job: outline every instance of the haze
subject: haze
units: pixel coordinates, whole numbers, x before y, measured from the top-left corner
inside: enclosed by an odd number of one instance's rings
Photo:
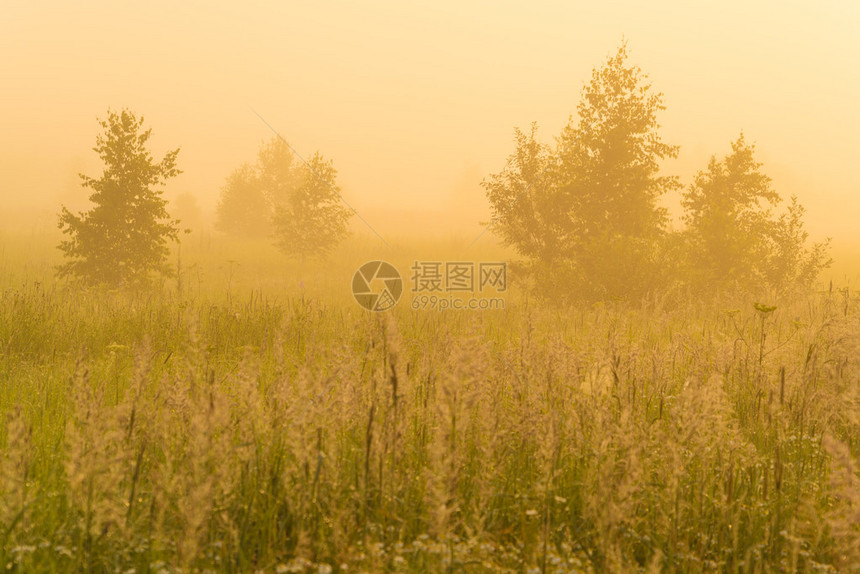
[[[438,2],[153,2],[142,4],[89,1],[72,4],[57,2],[3,2],[0,23],[0,226],[53,228],[60,203],[83,209],[87,193],[80,188],[76,172],[98,175],[102,170],[92,146],[107,108],[128,107],[146,118],[157,154],[180,145],[179,165],[185,173],[166,188],[168,197],[192,192],[210,217],[225,177],[243,161],[252,161],[261,142],[274,135],[255,110],[303,155],[319,150],[335,162],[346,199],[381,233],[476,234],[488,212],[479,182],[502,167],[513,147],[512,128],[538,121],[545,141],[551,141],[575,110],[583,82],[625,38],[632,58],[666,97],[662,120],[664,140],[682,146],[679,158],[665,166],[687,184],[713,153],[723,155],[741,130],[755,143],[765,169],[784,198],[796,193],[808,210],[807,224],[813,237],[832,236],[837,246],[855,239],[860,187],[855,156],[860,146],[860,5],[849,2],[723,2],[716,4],[681,2]]]

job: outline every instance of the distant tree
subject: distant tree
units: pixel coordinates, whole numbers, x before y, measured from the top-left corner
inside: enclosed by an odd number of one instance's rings
[[[830,239],[809,245],[808,241],[809,233],[804,229],[803,218],[805,210],[795,196],[791,196],[789,205],[786,212],[780,215],[773,228],[773,232],[769,240],[770,250],[765,273],[770,285],[778,290],[783,290],[795,287],[808,288],[813,284],[823,270],[830,267],[832,260],[829,254]]]
[[[229,235],[251,237],[268,237],[272,231],[272,216],[270,203],[263,191],[263,187],[255,167],[248,164],[243,164],[229,175],[221,191],[221,195],[216,208],[215,228]]]
[[[155,162],[147,146],[152,131],[142,129],[144,119],[125,109],[118,113],[109,110],[107,119],[99,122],[104,131],[96,138],[96,151],[105,165],[102,177],[95,179],[81,174],[82,186],[93,191],[89,199],[95,206],[88,212],[75,215],[63,206],[57,226],[69,237],[58,246],[68,260],[57,268],[60,276],[72,276],[86,282],[114,285],[139,285],[148,282],[152,272],[170,273],[170,268],[166,264],[168,240],[177,240],[178,223],[171,219],[166,209],[167,202],[158,187],[181,172],[176,168],[177,149],[169,152],[159,161]]]
[[[517,149],[502,172],[483,182],[491,204],[494,226],[504,240],[529,259],[532,271],[538,270],[544,276],[535,282],[556,292],[565,285],[567,289],[587,298],[636,296],[651,287],[659,273],[657,259],[667,217],[657,200],[666,192],[679,187],[677,178],[659,176],[659,160],[676,156],[678,148],[661,142],[656,114],[663,109],[662,94],[653,92],[645,74],[636,66],[629,65],[626,44],[601,67],[594,70],[590,82],[584,87],[577,114],[561,132],[553,155],[534,140],[534,127],[529,136],[517,131]]]
[[[251,236],[264,234],[272,236],[277,246],[288,255],[303,259],[323,256],[348,235],[347,228],[350,211],[341,203],[340,190],[336,181],[337,173],[332,164],[317,153],[306,164],[297,158],[289,146],[279,136],[261,145],[255,166],[244,165],[231,175],[223,189],[218,209],[218,227],[223,231],[239,235]]]
[[[710,283],[736,281],[749,284],[756,280],[761,281],[762,262],[767,258],[767,238],[772,232],[771,214],[781,198],[772,188],[770,179],[760,171],[761,164],[754,160],[754,146],[747,144],[742,133],[732,145],[732,152],[723,159],[711,158],[707,170],[698,173],[693,183],[683,195],[682,204],[685,210],[684,218],[691,248],[691,259],[699,279]]]
[[[323,256],[348,236],[348,221],[351,215],[350,211],[341,203],[340,190],[336,183],[337,173],[332,164],[317,153],[312,156],[307,165],[300,164],[292,175],[297,176],[293,179],[291,188],[283,189],[279,188],[275,205],[274,222],[276,243],[286,254],[303,259]]]
[[[786,213],[775,218],[774,211],[781,201],[780,195],[773,189],[771,179],[761,171],[762,164],[754,159],[755,146],[747,143],[742,133],[731,146],[732,152],[720,160],[712,157],[706,170],[700,172],[682,197],[690,265],[693,282],[713,286],[737,285],[752,288],[766,286],[778,289],[794,285],[808,285],[828,263],[826,242],[806,248],[808,235],[803,228],[803,209],[793,197]]]
[[[563,267],[570,257],[570,248],[567,242],[571,227],[569,214],[570,206],[567,196],[561,192],[557,183],[556,159],[548,146],[537,140],[537,124],[533,123],[527,133],[515,128],[515,151],[508,157],[506,165],[501,172],[492,175],[482,183],[491,206],[493,229],[507,246],[514,247],[518,254],[526,258],[525,271],[536,281],[540,281],[541,290],[554,293],[565,284]]]
[[[278,136],[260,146],[257,158],[257,172],[262,192],[268,202],[273,216],[276,206],[287,202],[293,193],[303,176],[301,163],[296,157],[289,145]]]

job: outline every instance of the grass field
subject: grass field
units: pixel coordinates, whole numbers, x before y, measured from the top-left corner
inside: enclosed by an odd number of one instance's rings
[[[384,247],[368,239],[350,242],[327,263],[292,264],[267,245],[232,245],[216,237],[190,236],[175,261],[181,280],[166,280],[153,293],[89,292],[72,289],[54,280],[55,239],[23,234],[0,236],[0,560],[7,572],[172,572],[185,571],[280,572],[700,572],[855,571],[860,569],[860,484],[857,469],[860,429],[860,311],[852,291],[835,287],[785,300],[758,301],[742,295],[714,300],[694,294],[658,297],[636,305],[609,303],[561,308],[536,303],[511,281],[505,308],[481,312],[412,310],[407,299],[387,313],[367,313],[352,300],[349,280],[361,262],[382,257],[405,271],[414,259],[502,260],[506,252],[457,241]],[[755,309],[756,302],[777,306],[771,313]]]

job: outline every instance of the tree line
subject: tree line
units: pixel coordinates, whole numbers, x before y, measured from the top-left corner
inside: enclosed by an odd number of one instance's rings
[[[661,161],[676,157],[680,148],[662,141],[658,116],[664,109],[662,93],[655,90],[640,67],[630,64],[626,44],[594,70],[574,114],[551,145],[538,140],[538,125],[515,131],[515,148],[502,170],[482,181],[491,210],[490,228],[521,257],[514,268],[537,295],[558,299],[634,298],[679,284],[696,289],[765,289],[781,291],[810,285],[829,263],[828,242],[810,244],[803,224],[804,208],[791,196],[782,212],[776,212],[783,200],[755,157],[755,147],[740,134],[725,157],[713,157],[685,189],[677,177],[661,173]],[[82,186],[92,190],[90,211],[74,215],[63,206],[58,223],[67,238],[58,246],[67,258],[58,269],[59,275],[90,283],[143,285],[156,273],[169,274],[167,242],[179,240],[180,222],[170,217],[160,186],[179,174],[177,148],[156,162],[147,146],[151,132],[132,111],[108,112],[94,148],[106,166],[99,180],[81,174]],[[281,137],[262,144],[254,163],[243,163],[226,178],[217,207],[216,227],[226,235],[271,238],[286,255],[302,259],[323,257],[348,236],[348,221],[353,212],[342,203],[334,164],[317,152],[305,162]],[[684,231],[670,231],[668,211],[658,202],[669,191],[682,191]]]
[[[536,294],[554,298],[598,299],[639,297],[651,291],[681,284],[700,291],[734,289],[777,292],[808,287],[830,262],[827,241],[810,245],[803,223],[804,208],[791,196],[784,213],[775,212],[782,200],[755,157],[755,147],[740,134],[725,157],[714,157],[685,190],[677,177],[660,174],[660,161],[677,156],[679,148],[662,141],[657,114],[665,109],[661,93],[655,91],[640,67],[630,64],[625,44],[600,67],[594,69],[591,79],[584,87],[577,111],[551,145],[539,142],[535,123],[528,131],[515,130],[515,149],[502,170],[482,182],[493,213],[490,224],[499,236],[523,258],[518,267]],[[682,190],[684,231],[670,232],[667,212],[658,202],[667,192]]]

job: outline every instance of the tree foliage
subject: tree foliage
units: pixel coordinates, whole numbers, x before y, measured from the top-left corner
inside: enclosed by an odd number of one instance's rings
[[[244,165],[231,174],[224,186],[218,208],[217,226],[223,231],[236,235],[253,236],[267,235],[272,237],[278,247],[288,255],[303,259],[325,255],[348,235],[347,225],[351,213],[341,202],[336,170],[331,162],[318,153],[314,154],[307,163],[298,158],[284,141],[276,137],[261,146],[255,165]]]
[[[491,207],[493,228],[506,245],[514,247],[524,259],[523,266],[538,294],[558,299],[635,298],[670,283],[686,282],[694,286],[729,286],[762,287],[777,291],[796,286],[809,286],[828,263],[828,242],[807,245],[808,235],[803,226],[803,208],[793,196],[784,214],[775,211],[782,200],[754,157],[754,148],[741,137],[732,144],[732,153],[721,160],[712,157],[707,169],[699,173],[683,195],[685,232],[668,232],[668,211],[659,203],[664,194],[681,188],[678,177],[661,175],[661,161],[678,156],[678,147],[662,142],[657,115],[664,110],[661,93],[654,91],[645,74],[629,62],[625,44],[593,73],[584,88],[576,112],[551,147],[538,141],[535,123],[529,131],[515,130],[515,148],[503,169],[482,182]]]
[[[806,209],[799,203],[796,196],[791,196],[787,211],[780,215],[774,226],[770,242],[771,248],[765,272],[769,285],[779,291],[796,287],[809,288],[824,269],[830,267],[832,260],[829,254],[830,239],[809,245],[808,241],[809,233],[804,229],[803,218]]]
[[[551,261],[563,252],[560,243],[566,230],[564,223],[565,206],[561,196],[552,184],[551,169],[553,160],[548,146],[537,141],[537,125],[533,123],[528,133],[515,129],[516,150],[508,159],[504,169],[483,182],[493,213],[494,228],[508,245],[515,247],[520,254],[532,259]]]
[[[216,209],[216,218],[215,225],[218,230],[229,235],[248,237],[268,237],[272,232],[271,209],[255,167],[246,163],[239,167],[230,174],[221,190],[221,194]]]
[[[167,201],[158,187],[182,172],[175,167],[179,149],[170,151],[159,161],[155,161],[148,147],[152,129],[143,130],[144,119],[125,109],[118,113],[109,110],[106,119],[99,122],[104,132],[97,136],[95,150],[105,165],[102,176],[97,179],[81,174],[83,187],[91,189],[90,201],[96,204],[88,212],[73,214],[63,205],[57,226],[68,236],[58,246],[68,260],[58,267],[59,275],[74,277],[85,282],[113,285],[140,285],[148,282],[153,272],[170,273],[167,263],[168,241],[177,239],[178,222],[171,219],[166,209]]]
[[[786,212],[776,217],[775,210],[783,199],[773,188],[771,179],[761,171],[762,164],[755,159],[755,146],[747,143],[742,133],[731,146],[732,152],[720,160],[712,157],[706,170],[700,172],[683,195],[684,218],[687,225],[686,240],[689,250],[688,258],[694,283],[715,287],[733,285],[753,288],[765,286],[778,290],[795,285],[808,286],[828,263],[827,242],[807,247],[808,234],[803,226],[804,209],[793,196]]]
[[[494,227],[504,240],[527,259],[536,283],[546,288],[556,297],[562,289],[590,298],[628,296],[641,293],[650,286],[656,273],[657,239],[665,232],[666,212],[657,202],[665,192],[678,187],[677,178],[659,176],[659,161],[677,155],[677,148],[663,143],[658,132],[657,113],[663,109],[661,93],[654,92],[646,76],[637,66],[629,65],[625,44],[599,68],[595,69],[590,82],[584,87],[576,118],[572,118],[557,139],[554,152],[536,141],[534,124],[529,134],[516,130],[516,151],[509,157],[506,167],[483,183],[492,209]]]
[[[331,162],[316,153],[310,159],[307,165],[302,164],[297,167],[293,186],[278,197],[274,202],[274,222],[276,243],[285,253],[302,259],[323,256],[348,236],[348,221],[351,215],[350,211],[341,204],[339,188],[336,183],[337,173]]]

